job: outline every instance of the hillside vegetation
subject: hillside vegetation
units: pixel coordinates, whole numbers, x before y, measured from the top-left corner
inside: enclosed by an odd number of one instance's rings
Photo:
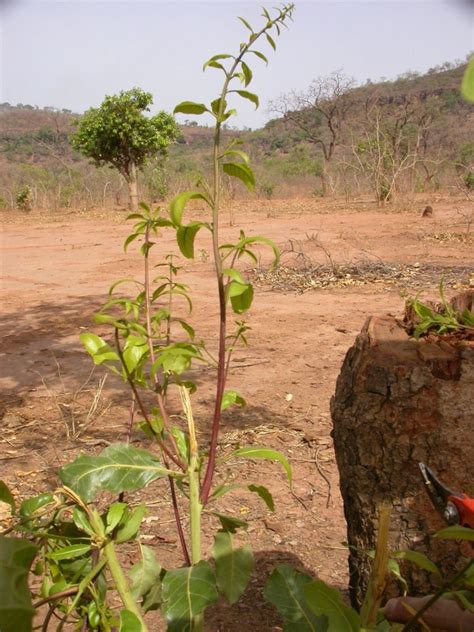
[[[462,100],[459,89],[465,65],[451,67],[447,64],[424,75],[408,73],[395,81],[378,82],[355,87],[341,75],[315,80],[306,93],[285,95],[271,105],[276,117],[257,131],[227,129],[227,135],[241,137],[252,160],[260,183],[256,194],[263,197],[331,194],[352,196],[370,192],[383,203],[417,191],[474,189],[474,108]],[[54,209],[65,207],[86,209],[95,206],[126,206],[127,192],[122,176],[107,167],[98,169],[73,150],[69,139],[76,127],[79,116],[69,111],[3,103],[0,107],[0,206],[7,209],[19,206]],[[151,161],[140,176],[140,193],[145,200],[154,202],[187,188],[200,171],[209,169],[206,160],[212,140],[211,129],[188,122],[181,129],[181,135],[171,148],[168,158]],[[225,194],[230,198],[249,195],[229,181],[225,183]]]

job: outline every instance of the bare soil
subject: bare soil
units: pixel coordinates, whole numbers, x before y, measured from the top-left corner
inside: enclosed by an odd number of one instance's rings
[[[219,603],[208,616],[209,631],[282,630],[275,609],[263,603],[260,590],[273,566],[281,561],[293,564],[344,590],[347,586],[347,551],[343,545],[346,533],[331,436],[329,403],[343,358],[370,313],[402,314],[405,293],[413,295],[426,288],[426,298],[437,298],[436,286],[444,272],[448,295],[473,283],[474,253],[468,203],[457,198],[420,198],[404,211],[377,208],[370,200],[285,200],[233,202],[235,222],[249,234],[262,234],[274,239],[283,252],[281,271],[267,273],[268,255],[249,271],[258,286],[250,315],[249,347],[236,353],[229,381],[248,400],[248,407],[225,415],[221,445],[226,452],[238,445],[267,445],[283,451],[291,459],[295,483],[290,491],[280,467],[263,462],[232,463],[221,475],[267,484],[275,497],[276,513],[269,513],[258,498],[237,491],[223,499],[218,508],[244,517],[249,523],[247,537],[256,555],[256,572],[244,599],[233,608]],[[109,285],[120,277],[141,277],[141,260],[135,249],[124,255],[122,245],[130,227],[124,222],[125,212],[98,210],[85,214],[4,214],[2,257],[1,364],[1,476],[19,498],[57,486],[56,470],[81,451],[94,452],[123,438],[128,420],[128,394],[119,380],[98,368],[91,374],[91,361],[80,345],[79,334],[86,330],[110,336],[106,327],[93,324],[93,314],[105,300]],[[217,307],[209,244],[204,236],[198,243],[196,261],[183,260],[180,276],[192,289],[194,308],[191,320],[201,338],[217,342]],[[156,484],[135,497],[146,498],[149,512],[145,520],[144,542],[155,546],[164,567],[180,564],[181,556],[163,486]],[[206,439],[210,423],[212,396],[212,372],[195,368],[192,376],[200,388],[194,397],[201,438]],[[174,248],[171,234],[165,232],[153,254],[156,260]],[[224,211],[222,231],[225,240],[239,236]],[[212,527],[207,518],[204,551],[210,552]],[[435,209],[433,218],[421,218],[421,212],[428,202]],[[132,547],[123,554],[133,563],[137,551]],[[143,444],[141,433],[136,429],[132,440]],[[163,629],[152,614],[153,630]],[[179,414],[178,401],[171,401],[175,414]]]

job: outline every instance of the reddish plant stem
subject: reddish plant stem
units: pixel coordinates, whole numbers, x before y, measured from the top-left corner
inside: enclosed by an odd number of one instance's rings
[[[139,395],[136,387],[127,368],[124,360],[119,338],[119,332],[118,328],[115,328],[115,340],[118,354],[124,368],[127,378],[127,380],[132,390],[139,408],[147,424],[151,427],[150,421],[142,401]],[[158,436],[156,436],[156,440],[162,452],[168,456],[173,463],[179,467],[182,471],[186,471],[186,466],[173,454]]]

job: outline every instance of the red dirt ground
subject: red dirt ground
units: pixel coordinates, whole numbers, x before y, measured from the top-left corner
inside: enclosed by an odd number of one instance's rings
[[[473,233],[468,233],[470,208],[465,201],[453,198],[419,199],[403,212],[377,208],[368,200],[351,201],[295,200],[234,203],[235,222],[250,234],[263,234],[275,240],[284,253],[282,262],[285,267],[329,262],[325,249],[336,265],[378,263],[408,266],[409,274],[397,279],[379,279],[365,284],[333,279],[326,288],[277,291],[260,276],[249,320],[252,327],[248,348],[237,352],[228,385],[237,388],[248,401],[247,409],[226,414],[221,444],[226,449],[238,445],[266,445],[282,450],[292,462],[295,483],[291,492],[279,467],[261,462],[247,462],[229,472],[248,481],[267,484],[275,497],[276,513],[271,515],[257,499],[237,492],[223,498],[220,509],[237,513],[250,522],[247,537],[256,555],[256,574],[242,602],[232,608],[219,603],[208,615],[209,631],[258,630],[262,632],[281,629],[277,614],[261,600],[261,587],[274,564],[284,560],[305,569],[335,586],[346,588],[347,578],[344,519],[330,432],[329,403],[342,360],[368,315],[376,313],[402,313],[404,289],[413,295],[426,286],[426,298],[434,298],[441,271],[447,269],[447,294],[468,284],[474,267]],[[124,212],[96,211],[84,216],[70,212],[59,215],[4,215],[2,267],[2,327],[1,476],[19,497],[57,486],[56,469],[82,451],[99,451],[104,445],[122,439],[128,418],[127,392],[113,375],[108,376],[96,408],[85,423],[105,370],[98,367],[90,377],[91,363],[80,344],[79,333],[88,330],[108,335],[107,327],[92,324],[93,313],[104,302],[109,285],[118,278],[141,275],[141,261],[134,248],[125,255],[121,245],[129,231]],[[194,303],[192,322],[201,338],[216,340],[216,301],[209,243],[204,239],[198,242],[196,261],[183,260],[182,280],[191,286]],[[157,555],[166,568],[181,561],[170,513],[158,483],[142,493],[148,504],[144,542],[156,546]],[[203,438],[207,435],[212,399],[211,372],[196,369],[195,415]],[[154,253],[155,259],[173,249],[172,235],[165,233]],[[228,226],[227,213],[223,213],[223,239],[238,236],[238,229]],[[428,202],[435,208],[434,218],[421,219],[421,211]],[[207,521],[203,549],[210,551],[212,529]],[[153,630],[162,629],[153,614]],[[132,546],[127,553],[132,563],[135,554]],[[142,441],[138,429],[132,440]]]

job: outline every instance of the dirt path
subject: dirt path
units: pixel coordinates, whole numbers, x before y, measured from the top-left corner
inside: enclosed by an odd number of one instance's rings
[[[243,602],[233,608],[217,606],[210,617],[209,630],[278,630],[278,617],[257,598],[264,577],[276,562],[285,560],[306,568],[335,586],[347,585],[345,528],[330,432],[329,402],[343,357],[370,313],[400,313],[404,303],[399,292],[405,288],[413,295],[427,283],[432,297],[442,269],[447,271],[448,291],[468,281],[474,266],[474,250],[458,208],[465,209],[462,201],[438,200],[433,220],[422,220],[417,211],[398,213],[379,211],[366,201],[351,205],[308,200],[239,204],[235,209],[236,218],[249,234],[263,234],[274,239],[284,252],[282,263],[286,269],[354,265],[363,275],[329,275],[326,288],[286,280],[285,291],[276,291],[257,270],[257,293],[250,315],[249,347],[237,352],[228,387],[236,387],[248,401],[248,408],[226,414],[222,446],[266,444],[284,451],[292,461],[295,482],[291,493],[278,467],[256,463],[243,465],[243,477],[250,482],[266,482],[275,496],[276,514],[269,514],[256,500],[238,492],[224,499],[220,508],[235,510],[249,521],[248,537],[257,557],[257,574]],[[140,276],[140,258],[133,252],[124,255],[121,245],[130,228],[114,213],[105,218],[48,217],[40,216],[5,218],[2,251],[1,374],[3,427],[0,476],[21,495],[56,485],[55,470],[81,450],[98,450],[108,442],[121,439],[127,419],[127,397],[120,382],[111,376],[100,386],[104,371],[97,369],[91,377],[91,364],[77,338],[85,329],[106,334],[107,328],[91,324],[93,313],[104,301],[109,284],[121,277]],[[196,262],[183,261],[182,280],[191,286],[194,303],[192,321],[201,337],[215,341],[217,311],[209,242],[199,241]],[[150,511],[145,530],[147,540],[155,545],[164,566],[179,562],[179,553],[168,509],[156,487],[145,492]],[[201,435],[207,435],[211,396],[209,371],[197,371],[196,413]],[[393,267],[393,275],[366,282],[367,269],[380,264]],[[168,234],[154,255],[165,254],[174,246]],[[223,226],[224,237],[236,237],[237,229]],[[91,408],[99,390],[100,396],[96,411]],[[204,551],[212,544],[206,536]]]

